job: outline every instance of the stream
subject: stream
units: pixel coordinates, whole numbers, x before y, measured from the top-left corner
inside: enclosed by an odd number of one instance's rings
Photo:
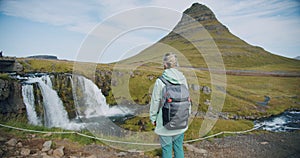
[[[254,121],[254,127],[260,127],[260,128],[259,129],[268,131],[277,132],[292,132],[300,129],[300,111],[296,111],[292,110],[290,111],[286,111],[278,115],[269,117]],[[263,126],[261,127],[259,126]]]

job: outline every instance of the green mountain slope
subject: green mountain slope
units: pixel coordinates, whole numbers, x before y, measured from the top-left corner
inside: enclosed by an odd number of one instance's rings
[[[212,11],[206,6],[196,3],[185,11],[181,19],[176,26],[170,33],[155,44],[133,57],[124,61],[126,63],[130,63],[141,62],[145,63],[150,62],[155,62],[159,63],[161,60],[161,56],[166,52],[171,51],[176,52],[189,61],[181,62],[181,66],[206,67],[205,54],[212,54],[219,50],[225,65],[225,69],[241,69],[245,70],[250,69],[254,70],[277,71],[300,71],[300,61],[279,56],[266,51],[262,47],[252,46],[231,33],[228,28],[219,22]]]
[[[218,21],[214,14],[210,9],[203,5],[196,3],[185,11],[181,19],[172,31],[166,36],[137,55],[118,63],[120,68],[129,67],[138,67],[145,70],[150,73],[155,71],[159,75],[162,70],[162,55],[170,51],[177,53],[179,57],[180,68],[184,73],[188,72],[195,71],[198,78],[198,82],[191,82],[190,76],[187,77],[190,85],[197,84],[205,86],[213,87],[212,83],[213,73],[207,71],[209,67],[226,68],[226,80],[221,81],[226,83],[226,90],[222,91],[227,94],[226,96],[222,112],[232,115],[246,116],[250,118],[256,116],[266,116],[280,113],[287,109],[295,108],[299,109],[299,98],[300,93],[299,88],[300,64],[299,60],[291,59],[276,55],[266,51],[262,47],[253,46],[242,40],[230,32],[228,28]],[[205,102],[213,99],[211,95],[207,95],[200,91],[199,111],[205,111],[209,108]],[[256,103],[264,100],[264,96],[270,96],[271,100],[267,106],[261,106]],[[225,70],[220,69],[219,73]],[[220,66],[224,63],[224,67]]]

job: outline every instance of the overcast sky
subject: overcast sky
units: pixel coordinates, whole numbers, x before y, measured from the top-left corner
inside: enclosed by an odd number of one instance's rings
[[[112,62],[127,56],[122,53],[132,50],[136,52],[154,43],[168,33],[177,23],[181,19],[180,14],[196,2],[207,5],[214,12],[219,21],[229,28],[232,33],[249,43],[253,45],[262,47],[269,52],[283,56],[293,58],[300,55],[300,0],[294,0],[202,0],[200,1],[182,0],[93,0],[89,1],[79,0],[0,0],[0,48],[6,56],[26,57],[31,55],[42,54],[56,55],[61,59],[78,60],[77,55],[82,45],[89,34],[96,28],[107,21],[111,24],[109,29],[116,29],[122,25],[118,24],[123,21],[128,22],[128,19],[124,18],[116,23],[112,20],[115,16],[119,16],[127,13],[134,9],[149,6],[161,8],[162,14],[159,10],[154,13],[149,12],[141,13],[141,15],[135,15],[129,18],[136,22],[145,20],[150,21],[149,18],[154,17],[156,22],[161,23],[156,27],[146,27],[132,30],[122,34],[122,39],[115,40],[121,36],[116,36],[107,49],[106,54],[101,60],[101,62]],[[166,21],[164,9],[172,10],[178,12]],[[167,22],[169,26],[159,26]],[[160,15],[159,19],[156,15]]]

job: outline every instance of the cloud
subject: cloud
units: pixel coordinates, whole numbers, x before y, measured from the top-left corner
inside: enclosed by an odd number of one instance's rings
[[[299,43],[300,31],[299,33],[300,23],[299,19],[300,13],[300,2],[296,0],[288,0],[284,1],[278,0],[259,0],[261,1],[245,0],[241,1],[237,0],[216,1],[206,0],[202,0],[197,2],[207,5],[216,15],[219,20],[230,29],[232,33],[252,44],[261,46],[273,52],[283,51],[288,52],[294,51],[286,56],[291,56],[297,53],[295,48],[300,49]],[[10,0],[8,1],[0,1],[0,12],[7,15],[24,18],[31,21],[43,23],[64,28],[67,30],[86,34],[96,27],[102,22],[123,11],[146,6],[153,6],[169,8],[182,12],[189,7],[196,1],[192,0],[172,0],[167,1],[155,0],[145,1],[147,0],[99,0],[83,1],[75,0],[71,1],[65,0],[58,1],[46,0],[25,0],[21,1],[17,0]],[[156,14],[162,14],[158,12],[153,12],[150,14],[137,14],[133,19],[120,19],[113,25],[108,26],[113,30],[118,29],[127,23],[139,22],[143,23],[147,23],[152,15],[157,18]],[[279,48],[273,46],[281,44],[291,46],[295,50],[286,50],[289,48]],[[168,21],[167,24],[174,25],[180,20],[179,16]],[[159,19],[155,22],[160,23],[167,22],[164,18]],[[153,41],[154,37],[149,37],[149,41]],[[279,42],[275,39],[281,39]]]
[[[85,32],[89,29],[96,25],[99,20],[100,22],[100,17],[101,13],[93,3],[94,2],[86,1],[48,1],[30,0],[18,1],[12,0],[10,1],[1,1],[0,11],[7,15],[19,17],[27,19],[33,21],[37,22],[44,23],[56,26],[61,26],[74,31]]]
[[[273,53],[280,54],[285,56],[292,57],[299,55],[300,44],[300,37],[300,22],[299,18],[300,14],[300,2],[291,0],[284,1],[276,0],[262,0],[258,1],[246,0],[241,1],[233,0],[223,1],[218,4],[214,1],[205,1],[214,11],[219,20],[231,30],[231,32],[247,42],[253,45],[260,46]]]

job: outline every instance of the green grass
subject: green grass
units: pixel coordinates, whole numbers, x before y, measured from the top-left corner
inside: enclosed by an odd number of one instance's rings
[[[228,112],[232,115],[237,115],[248,116],[252,115],[259,116],[267,116],[280,113],[289,108],[300,108],[298,103],[300,100],[300,84],[299,86],[300,78],[298,77],[275,77],[253,76],[242,76],[226,75],[227,81],[227,90],[225,102],[223,108],[223,112]],[[142,65],[138,66],[134,65],[122,65],[122,63],[108,65],[106,64],[93,64],[96,72],[94,72],[97,76],[98,71],[119,71],[126,75],[124,76],[115,76],[118,86],[116,87],[112,86],[106,89],[111,89],[106,97],[109,104],[115,104],[126,103],[129,99],[131,103],[144,104],[148,104],[151,98],[149,94],[151,93],[155,80],[163,71],[161,67],[158,63],[161,62],[161,57],[155,55],[151,57],[157,61],[148,65]],[[24,71],[27,72],[72,72],[73,62],[54,60],[21,59],[19,59],[26,67]],[[291,60],[284,58],[285,62],[280,64],[269,64],[262,66],[258,66],[258,69],[265,68],[269,71],[281,68],[282,71],[297,71],[297,64],[293,63],[288,66],[285,64]],[[200,86],[207,86],[211,87],[210,73],[207,71],[194,70],[197,76]],[[208,106],[203,104],[206,99],[210,99],[210,95],[206,95],[201,92],[200,95],[200,105],[199,109],[203,111],[207,110]],[[256,102],[263,101],[266,94],[271,97],[270,104],[266,107],[257,106]],[[185,45],[180,40],[176,41],[169,41],[170,43],[176,45],[179,49]],[[192,53],[187,56],[188,60],[195,60],[199,58]],[[199,94],[192,92],[192,98],[197,98]],[[135,75],[132,77],[128,76],[130,71]],[[7,74],[1,74],[2,78],[7,78]],[[146,51],[156,50],[156,46]],[[276,60],[282,59],[281,57],[275,56]],[[254,65],[253,67],[247,67],[250,69],[256,69]],[[185,49],[192,49],[192,47],[185,47]],[[84,72],[84,67],[79,71]],[[85,63],[91,66],[92,63]],[[101,83],[96,83],[97,85],[101,85]],[[240,45],[244,43],[236,43]],[[187,73],[187,77],[189,81],[189,77]],[[110,79],[105,77],[102,79]],[[192,84],[198,84],[198,83],[189,83]],[[260,50],[259,48],[252,48]]]
[[[66,138],[75,142],[77,142],[80,144],[85,145],[93,143],[103,144],[103,143],[97,140],[85,137],[80,136],[76,134],[55,134],[55,132],[73,132],[69,130],[65,130],[58,128],[49,128],[42,126],[37,126],[28,124],[27,121],[26,116],[18,116],[12,119],[8,119],[4,118],[7,116],[0,116],[1,120],[0,123],[6,125],[19,128],[28,130],[37,131],[37,132],[26,131],[8,128],[0,126],[0,131],[3,132],[7,133],[19,138],[26,139],[29,133],[30,134],[36,134],[38,137],[48,139],[62,139]],[[88,135],[93,136],[89,131],[85,130],[81,131],[80,132],[80,133]],[[50,133],[54,133],[49,136],[45,136],[45,133],[42,132]]]
[[[278,114],[282,112],[286,109],[292,108],[296,108],[300,109],[300,105],[296,103],[300,101],[300,86],[298,83],[300,82],[300,78],[280,77],[268,77],[246,76],[231,76],[227,75],[227,94],[225,103],[222,111],[236,113],[240,115],[248,116],[255,115],[266,116],[271,115]],[[264,100],[264,95],[270,96],[271,99],[267,107],[263,107],[255,104]]]
[[[228,120],[218,119],[216,123],[212,126],[214,127],[205,135],[207,136],[221,132],[226,131],[233,131],[231,132],[239,131],[243,131],[247,130],[252,129],[254,125],[252,121],[246,120]],[[151,123],[148,117],[135,117],[126,121],[126,124],[121,125],[123,128],[134,131],[138,131],[142,132],[140,129],[141,125],[139,125],[140,120],[141,121],[145,124],[145,128],[143,131],[151,131],[155,128]],[[203,119],[198,118],[194,118],[189,126],[188,130],[185,134],[185,140],[191,140],[196,139],[201,137],[199,134],[203,121]]]
[[[61,73],[59,72],[71,73],[73,68],[73,62],[71,61],[56,60],[38,59],[33,59],[25,58],[23,59],[18,59],[18,63],[19,62],[22,64],[24,68],[24,72],[54,72]]]
[[[253,123],[252,121],[244,120],[228,120],[218,119],[212,128],[205,136],[209,136],[220,132],[228,131],[232,132],[243,131],[248,130],[253,128]],[[198,118],[194,118],[192,122],[189,127],[188,131],[185,134],[185,140],[191,140],[196,139],[201,137],[199,134],[201,128],[202,122],[203,124],[203,119]],[[220,135],[223,136],[225,135]]]
[[[8,74],[4,73],[0,73],[0,79],[5,80],[10,80],[11,79]]]

